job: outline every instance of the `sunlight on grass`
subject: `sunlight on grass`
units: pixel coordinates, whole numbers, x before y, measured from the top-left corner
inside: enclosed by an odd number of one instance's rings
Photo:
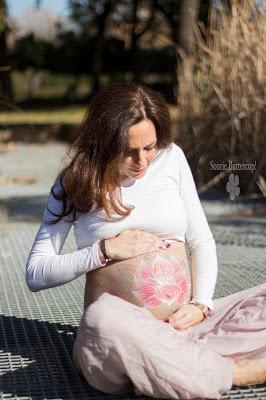
[[[0,124],[35,124],[61,124],[59,123],[79,124],[84,116],[86,110],[86,106],[70,106],[68,107],[54,108],[50,110],[42,110],[26,111],[22,110],[7,112],[0,112]],[[171,118],[175,119],[177,116],[177,110],[175,106],[169,106]]]
[[[54,108],[50,110],[40,110],[28,111],[21,110],[9,112],[0,112],[0,124],[7,124],[34,123],[38,124],[45,123],[49,124],[64,123],[80,123],[84,115],[87,106],[70,106],[68,107]]]

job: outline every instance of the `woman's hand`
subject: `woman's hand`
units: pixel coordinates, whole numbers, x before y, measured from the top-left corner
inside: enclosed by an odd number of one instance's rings
[[[192,304],[184,304],[169,318],[169,322],[175,329],[179,330],[183,330],[188,328],[199,323],[204,319],[204,315],[202,310],[196,306]]]
[[[112,238],[105,240],[105,244],[106,254],[111,258],[117,260],[122,260],[134,257],[143,254],[169,248],[170,244],[165,243],[163,239],[151,232],[145,230],[135,229],[127,230]]]

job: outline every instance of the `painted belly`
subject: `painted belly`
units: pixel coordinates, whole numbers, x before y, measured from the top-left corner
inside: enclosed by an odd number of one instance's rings
[[[190,270],[183,243],[179,242],[173,245],[167,250],[152,253],[113,263],[102,268],[93,271],[87,274],[84,302],[84,308],[97,298],[101,293],[106,292],[119,297],[134,304],[147,309],[155,316],[160,319],[165,320],[176,310],[183,304],[189,303],[191,296],[191,279]]]

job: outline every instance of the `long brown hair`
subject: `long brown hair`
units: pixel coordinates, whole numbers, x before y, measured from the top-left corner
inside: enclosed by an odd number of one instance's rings
[[[167,103],[161,94],[145,86],[130,82],[119,82],[101,88],[92,99],[84,118],[80,126],[77,138],[70,146],[68,153],[75,151],[71,162],[59,173],[61,188],[60,194],[54,191],[55,185],[50,189],[56,200],[62,201],[62,214],[55,214],[49,210],[57,218],[49,223],[58,223],[63,217],[72,213],[74,222],[77,212],[89,212],[95,204],[100,209],[104,209],[108,217],[114,212],[124,217],[129,215],[133,206],[126,207],[115,195],[115,190],[120,187],[118,166],[124,156],[127,146],[127,136],[129,128],[147,117],[152,121],[156,129],[157,145],[158,150],[168,147],[172,141],[170,117]],[[106,200],[108,192],[110,201]]]

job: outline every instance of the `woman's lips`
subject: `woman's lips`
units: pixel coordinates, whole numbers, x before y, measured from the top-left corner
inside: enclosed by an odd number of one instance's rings
[[[135,172],[141,172],[145,170],[147,168],[145,167],[138,169],[131,168],[132,171]]]

